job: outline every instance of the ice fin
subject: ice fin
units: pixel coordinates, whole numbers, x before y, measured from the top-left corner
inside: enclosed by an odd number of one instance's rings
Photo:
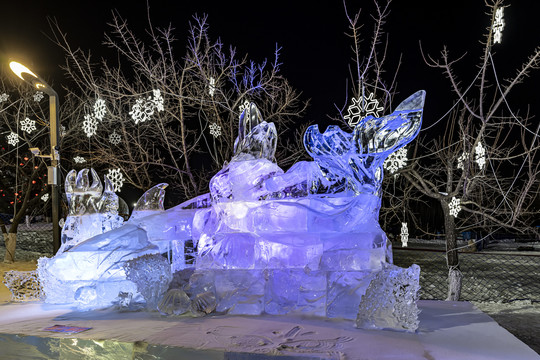
[[[154,210],[163,211],[164,209],[163,203],[165,194],[165,188],[169,185],[166,183],[161,183],[156,185],[150,189],[145,192],[139,199],[136,204],[133,212],[139,211],[150,210]]]
[[[69,204],[71,201],[71,196],[73,195],[76,183],[77,173],[77,171],[73,169],[67,174],[65,182],[65,191],[67,198]]]

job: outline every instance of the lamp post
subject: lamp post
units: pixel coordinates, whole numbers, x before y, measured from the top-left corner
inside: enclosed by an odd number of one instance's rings
[[[20,78],[31,85],[37,90],[42,91],[49,96],[50,124],[50,155],[36,155],[41,157],[50,158],[51,165],[48,169],[48,183],[51,187],[52,222],[53,226],[53,252],[56,253],[60,246],[59,211],[58,174],[58,167],[60,159],[58,146],[59,122],[57,115],[59,104],[58,96],[55,90],[40,77],[34,73],[25,66],[12,60],[9,65],[12,71]]]

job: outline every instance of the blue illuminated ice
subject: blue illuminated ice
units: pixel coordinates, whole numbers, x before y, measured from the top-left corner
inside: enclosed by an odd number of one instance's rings
[[[191,313],[198,315],[214,312],[257,315],[262,313],[277,314],[297,313],[356,319],[361,302],[369,287],[369,300],[399,291],[386,291],[394,285],[390,280],[387,287],[369,285],[383,274],[391,274],[392,254],[390,243],[378,222],[384,161],[389,155],[414,139],[420,130],[425,92],[420,90],[400,104],[394,112],[381,118],[368,117],[360,121],[350,134],[333,125],[321,133],[316,125],[309,127],[304,136],[304,146],[313,160],[298,162],[285,172],[275,162],[277,134],[274,124],[265,121],[254,103],[242,113],[233,156],[210,181],[210,192],[167,210],[162,207],[166,184],[157,185],[140,198],[132,217],[124,225],[103,220],[115,214],[116,195],[106,189],[102,195],[98,184],[89,185],[86,173],[69,173],[65,188],[71,197],[70,214],[69,223],[79,225],[64,228],[65,245],[62,253],[49,260],[40,260],[39,269],[49,302],[75,303],[81,307],[92,308],[125,302],[129,299],[157,304],[156,294],[164,292],[167,276],[156,283],[154,277],[148,275],[148,284],[144,286],[144,276],[138,276],[136,283],[126,273],[135,260],[140,269],[150,269],[157,253],[165,255],[172,261],[171,269],[178,274],[191,267],[190,276],[181,284],[175,281],[159,305],[160,311],[176,315],[187,310],[186,295],[191,300]],[[409,286],[413,293],[418,287]],[[378,327],[370,323],[364,327]],[[153,296],[142,296],[142,291]]]

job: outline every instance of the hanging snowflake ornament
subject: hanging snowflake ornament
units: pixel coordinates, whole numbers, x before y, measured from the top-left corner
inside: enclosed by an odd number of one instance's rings
[[[20,140],[17,134],[13,132],[12,132],[7,136],[8,144],[9,144],[14,146],[18,144]]]
[[[460,199],[458,199],[454,197],[452,197],[452,199],[450,203],[448,204],[450,215],[456,217],[456,219],[458,214],[461,210]]]
[[[60,125],[60,136],[62,137],[66,135],[66,129],[64,125]]]
[[[37,91],[33,96],[33,100],[36,102],[40,102],[44,97],[44,95],[42,91]]]
[[[396,173],[400,169],[405,167],[407,163],[408,158],[407,157],[407,148],[400,148],[399,150],[392,153],[384,162],[383,167],[387,170],[392,174]]]
[[[479,144],[475,147],[475,160],[481,170],[483,170],[485,166],[486,162],[485,155],[486,152],[485,149],[481,143],[477,143]]]
[[[148,100],[150,100],[153,104],[153,105],[158,112],[164,111],[164,100],[159,89],[154,89],[153,92],[153,98],[149,98]]]
[[[28,118],[24,118],[26,119],[20,121],[20,129],[30,134],[35,130],[36,130],[35,121]]]
[[[118,145],[121,141],[121,135],[115,132],[117,131],[113,130],[113,134],[112,132],[109,136],[109,142],[114,145]]]
[[[212,77],[210,77],[209,82],[209,94],[212,98],[214,96],[215,90],[215,79]]]
[[[380,117],[379,112],[383,111],[383,107],[379,107],[379,101],[373,98],[375,94],[370,93],[368,97],[353,98],[352,103],[347,109],[348,113],[344,118],[348,122],[349,126],[353,127],[366,117],[371,115],[375,117]]]
[[[47,202],[49,198],[49,194],[47,193],[45,193],[41,198],[42,201]]]
[[[140,98],[136,100],[136,102],[132,109],[129,113],[136,124],[148,121],[154,113],[155,106],[153,101]]]
[[[115,193],[116,192],[120,192],[123,185],[125,179],[124,178],[119,168],[115,168],[117,169],[109,169],[107,174],[106,175],[111,182],[114,188]]]
[[[249,109],[250,105],[250,101],[246,100],[239,106],[239,110],[241,114],[244,110]]]
[[[468,152],[464,152],[458,157],[457,162],[457,168],[463,170],[464,168],[465,160],[466,162],[470,155]]]
[[[402,222],[401,233],[400,235],[401,239],[402,247],[407,247],[408,239],[409,236],[407,223],[406,222]]]
[[[210,134],[216,138],[220,136],[221,134],[221,128],[218,124],[214,123],[213,123],[209,125],[210,133]]]
[[[98,98],[95,102],[94,104],[93,111],[94,112],[93,117],[98,120],[102,121],[106,114],[107,108],[106,109],[106,104],[104,100],[100,98]]]
[[[0,96],[0,103],[7,101],[9,97],[9,95],[5,93],[2,93]]]
[[[88,114],[84,116],[85,121],[84,119],[82,126],[83,130],[87,136],[88,137],[90,137],[96,134],[97,131],[98,121],[91,115]]]
[[[495,12],[495,15],[494,20],[492,25],[493,35],[493,43],[501,43],[502,37],[502,32],[505,26],[505,22],[503,16],[503,8],[497,8]]]
[[[73,158],[74,162],[78,164],[81,164],[86,162],[86,161],[83,157],[79,156],[77,156]]]

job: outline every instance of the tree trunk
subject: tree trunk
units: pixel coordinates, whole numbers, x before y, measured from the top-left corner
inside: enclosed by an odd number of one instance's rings
[[[457,240],[455,230],[455,226],[454,217],[450,214],[450,210],[448,204],[445,200],[441,200],[441,205],[443,210],[445,227],[446,250],[447,264],[449,270],[448,281],[448,293],[446,301],[459,301],[462,283],[462,274],[459,267],[459,262],[457,246]]]
[[[5,263],[13,263],[15,260],[15,254],[16,244],[17,234],[15,233],[5,233],[3,234],[5,243],[6,250],[4,260]]]

